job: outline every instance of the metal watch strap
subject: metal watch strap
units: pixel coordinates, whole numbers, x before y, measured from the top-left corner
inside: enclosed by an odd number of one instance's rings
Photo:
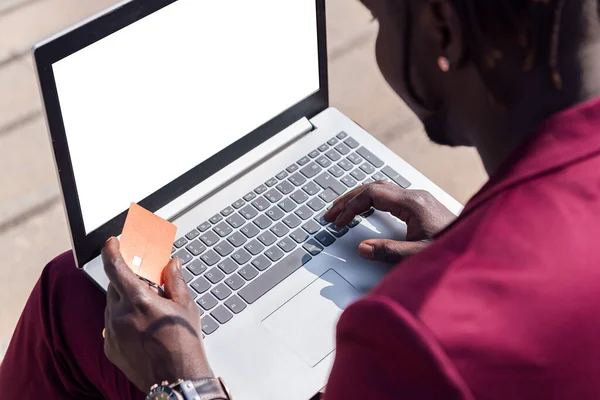
[[[220,378],[204,378],[195,380],[182,382],[179,387],[185,400],[232,400],[228,394]]]

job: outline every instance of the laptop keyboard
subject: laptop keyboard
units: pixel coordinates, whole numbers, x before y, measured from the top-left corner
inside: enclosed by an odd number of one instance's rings
[[[184,265],[183,274],[192,297],[200,309],[203,335],[210,335],[260,298],[361,222],[361,217],[357,217],[346,227],[338,227],[333,224],[327,224],[323,218],[325,211],[336,198],[359,185],[378,180],[387,180],[407,189],[412,184],[345,132],[340,133],[264,183],[174,242],[172,257],[179,257]]]

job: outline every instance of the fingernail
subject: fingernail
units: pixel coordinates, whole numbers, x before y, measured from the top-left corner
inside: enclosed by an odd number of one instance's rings
[[[358,248],[358,253],[360,257],[367,259],[373,259],[374,255],[374,248],[372,245],[364,244],[366,243],[361,243]]]
[[[180,259],[179,258],[175,258],[176,261],[175,264],[177,271],[180,272],[182,271],[182,263]]]
[[[109,237],[106,241],[105,244],[109,242],[113,239],[117,239],[113,236]]]

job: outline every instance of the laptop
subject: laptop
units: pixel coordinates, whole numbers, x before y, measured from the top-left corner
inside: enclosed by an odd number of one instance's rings
[[[130,202],[135,202],[172,222],[179,228],[172,255],[181,258],[190,293],[202,313],[202,328],[206,350],[215,373],[225,378],[237,400],[308,400],[325,385],[335,356],[335,325],[343,310],[378,283],[390,267],[360,259],[355,251],[361,240],[376,238],[404,238],[406,225],[387,214],[376,211],[356,218],[347,228],[328,225],[321,216],[338,196],[374,180],[387,180],[407,189],[426,189],[456,214],[461,205],[337,109],[328,106],[325,0],[255,0],[251,1],[161,0],[134,0],[117,5],[34,46],[34,56],[77,266],[104,291],[108,284],[99,255],[106,238],[120,235]]]

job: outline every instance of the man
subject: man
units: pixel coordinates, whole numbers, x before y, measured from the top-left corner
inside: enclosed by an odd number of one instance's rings
[[[380,22],[376,56],[387,81],[423,121],[428,135],[438,143],[476,146],[491,179],[456,220],[429,195],[378,182],[355,190],[338,200],[325,217],[341,226],[372,206],[395,215],[408,223],[408,242],[365,241],[357,251],[366,259],[401,262],[369,295],[347,308],[337,327],[337,354],[324,399],[600,399],[600,323],[596,315],[600,298],[600,222],[600,97],[600,53],[600,28],[598,0],[362,0]],[[102,254],[110,283],[104,322],[100,317],[105,300],[74,268],[71,255],[64,255],[49,264],[30,298],[0,370],[0,391],[3,397],[32,398],[43,392],[45,398],[141,398],[150,385],[163,379],[212,377],[199,335],[198,314],[181,279],[181,264],[175,259],[167,266],[164,299],[141,284],[121,260],[116,239],[109,239]],[[122,373],[112,366],[103,356],[101,348]],[[107,327],[104,345],[98,332]]]

